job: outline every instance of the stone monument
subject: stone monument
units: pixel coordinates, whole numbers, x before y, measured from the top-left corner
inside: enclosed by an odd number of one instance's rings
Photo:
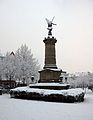
[[[56,64],[56,54],[55,43],[57,42],[56,37],[55,39],[52,35],[52,28],[53,30],[52,25],[57,25],[53,23],[54,16],[53,18],[50,22],[46,17],[47,24],[48,22],[48,29],[47,27],[48,31],[48,37],[43,40],[43,41],[45,44],[45,63],[43,69],[44,70],[39,71],[40,75],[40,79],[39,82],[47,83],[48,82],[59,82],[60,80],[60,76],[62,71],[60,68],[59,70]]]
[[[53,22],[54,17],[51,22],[50,20],[46,19],[48,24],[48,28],[46,29],[50,30],[48,32],[48,37],[43,40],[43,41],[45,44],[45,63],[43,69],[44,70],[39,71],[40,75],[40,79],[39,80],[40,83],[30,84],[28,88],[28,86],[23,88],[19,87],[14,89],[15,90],[11,89],[10,94],[11,98],[16,98],[36,100],[40,100],[52,102],[64,102],[68,103],[79,102],[83,102],[84,100],[84,92],[81,88],[79,89],[69,89],[70,84],[63,84],[60,78],[63,78],[63,76],[60,76],[63,71],[57,67],[56,63],[56,59],[55,44],[57,41],[52,35],[52,25],[56,25]],[[32,80],[33,82],[34,78],[32,75]]]

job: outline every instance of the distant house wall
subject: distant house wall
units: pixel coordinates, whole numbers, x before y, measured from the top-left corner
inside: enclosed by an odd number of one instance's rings
[[[0,86],[7,89],[10,88],[15,88],[16,86],[16,82],[13,80],[0,80]]]

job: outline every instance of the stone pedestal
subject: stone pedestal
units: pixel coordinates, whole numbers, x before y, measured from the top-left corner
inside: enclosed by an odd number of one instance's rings
[[[43,70],[39,71],[40,75],[40,79],[39,82],[44,82],[42,83],[47,82],[60,82],[60,77],[62,70],[57,68],[56,61],[56,56],[55,43],[58,41],[53,37],[47,37],[49,38],[45,38],[43,41],[45,44],[45,64],[43,68]]]
[[[54,37],[50,38],[49,36],[47,39],[46,37],[43,41],[45,44],[45,62],[44,69],[49,68],[53,68],[57,69],[56,62],[56,57],[55,44],[57,41]]]
[[[48,68],[50,69],[46,68],[48,69],[44,69],[40,71],[39,70],[40,76],[40,81],[39,82],[47,83],[48,81],[48,83],[51,82],[49,83],[54,82],[61,82],[60,78],[59,80],[62,70],[60,69],[52,69]]]

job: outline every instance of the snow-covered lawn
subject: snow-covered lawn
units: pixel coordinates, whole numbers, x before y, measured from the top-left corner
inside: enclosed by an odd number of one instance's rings
[[[80,103],[56,103],[39,101],[25,100],[10,98],[10,96],[5,94],[0,96],[0,120],[93,120],[93,93],[91,91],[87,91],[87,94],[85,96],[85,101]]]

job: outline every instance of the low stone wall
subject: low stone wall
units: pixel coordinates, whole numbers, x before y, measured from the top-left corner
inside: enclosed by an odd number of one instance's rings
[[[12,90],[11,89],[10,94],[11,98],[17,98],[21,99],[36,100],[46,101],[55,102],[61,102],[70,103],[79,102],[83,102],[84,100],[84,94],[82,91],[81,93],[76,95],[72,95],[66,94],[67,95],[63,94],[58,94],[55,92],[56,93],[47,94],[43,94],[41,91],[41,93],[33,91],[32,92],[28,92],[23,90],[24,91]]]

